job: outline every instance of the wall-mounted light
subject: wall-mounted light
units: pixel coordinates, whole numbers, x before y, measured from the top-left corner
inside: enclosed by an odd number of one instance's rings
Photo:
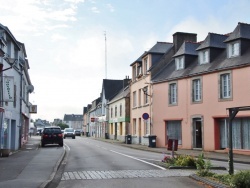
[[[147,96],[153,97],[151,96],[153,95],[150,95],[147,93],[148,91],[147,87],[145,87],[142,89],[144,94]]]

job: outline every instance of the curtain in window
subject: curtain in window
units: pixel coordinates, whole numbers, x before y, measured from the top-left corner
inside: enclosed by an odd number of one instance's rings
[[[250,149],[250,118],[246,118],[245,119],[244,118],[242,122],[243,128],[243,149]]]
[[[241,119],[234,119],[232,123],[232,132],[233,136],[232,134],[233,148],[236,149],[242,149],[241,146]]]
[[[219,121],[220,129],[220,148],[223,149],[228,147],[228,134],[227,123],[226,119],[221,120]]]
[[[178,143],[179,145],[182,144],[182,139],[181,132],[182,134],[181,127],[181,121],[167,121],[166,124],[167,135],[167,139],[178,139]]]

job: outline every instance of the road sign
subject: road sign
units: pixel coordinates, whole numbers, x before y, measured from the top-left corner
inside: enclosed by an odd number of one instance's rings
[[[146,120],[149,118],[149,114],[147,113],[143,113],[142,117],[145,121]]]

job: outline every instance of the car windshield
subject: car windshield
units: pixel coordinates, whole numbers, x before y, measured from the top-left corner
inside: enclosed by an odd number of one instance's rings
[[[44,129],[43,133],[47,134],[52,133],[61,133],[61,130],[58,128],[51,128],[47,129]]]
[[[65,132],[73,132],[75,130],[71,129],[65,129]]]

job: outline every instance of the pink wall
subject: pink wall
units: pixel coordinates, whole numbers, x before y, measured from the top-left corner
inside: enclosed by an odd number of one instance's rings
[[[182,79],[177,81],[178,91],[178,106],[168,106],[168,82],[153,85],[153,130],[157,137],[157,146],[161,147],[165,146],[166,140],[165,120],[182,120],[182,148],[191,149],[192,147],[192,117],[201,117],[203,120],[203,150],[214,150],[216,145],[215,140],[218,142],[218,135],[216,138],[215,133],[219,133],[215,129],[215,124],[214,117],[228,117],[228,112],[225,108],[241,106],[250,106],[250,73],[250,67],[246,67],[239,69],[235,69],[231,71],[231,79],[233,80],[232,87],[233,96],[231,100],[227,101],[219,101],[219,73],[215,73],[199,76],[202,81],[202,102],[198,104],[193,104],[191,97],[192,90],[191,85],[191,81],[193,78]],[[250,111],[238,112],[238,116],[250,116]]]

